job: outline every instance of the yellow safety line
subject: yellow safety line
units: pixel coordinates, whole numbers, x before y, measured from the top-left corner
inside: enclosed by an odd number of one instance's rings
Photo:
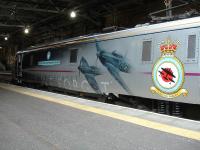
[[[28,91],[24,88],[16,86],[9,86],[5,84],[5,85],[0,84],[0,87],[4,89],[16,92],[22,94],[34,97],[40,99],[46,100],[47,101],[72,107],[77,109],[86,111],[109,117],[120,120],[124,121],[138,125],[149,128],[165,132],[180,136],[200,141],[200,132],[176,127],[160,123],[143,119],[137,117],[131,116],[126,115],[113,112],[106,110],[93,107],[72,102],[66,99],[63,99],[55,98],[37,93],[35,93]]]

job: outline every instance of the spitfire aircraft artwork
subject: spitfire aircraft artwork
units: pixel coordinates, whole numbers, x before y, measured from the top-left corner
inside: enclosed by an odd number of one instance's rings
[[[107,52],[107,51],[101,48],[98,42],[96,42],[97,55],[97,59],[99,59],[103,66],[107,68],[108,71],[114,78],[122,87],[127,93],[131,93],[130,89],[128,87],[120,75],[120,72],[129,73],[130,73],[131,69],[131,68],[127,61],[126,63],[125,57],[119,54],[115,51],[111,52]]]
[[[100,75],[101,75],[101,73],[99,69],[97,67],[93,66],[89,66],[88,62],[87,61],[83,56],[80,61],[80,63],[78,67],[78,70],[82,73],[83,73],[86,79],[91,87],[95,92],[100,94],[101,93],[102,93],[97,82],[95,78],[95,76]]]

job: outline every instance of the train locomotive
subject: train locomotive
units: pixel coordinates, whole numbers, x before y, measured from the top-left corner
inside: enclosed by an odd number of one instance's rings
[[[137,27],[120,31],[89,36],[84,36],[38,46],[23,51],[19,51],[16,55],[15,80],[19,83],[27,83],[55,87],[64,90],[68,90],[87,93],[92,93],[100,95],[112,93],[114,95],[126,95],[126,96],[143,98],[147,101],[153,99],[165,102],[170,102],[200,105],[200,59],[199,55],[200,37],[200,17],[185,19]]]

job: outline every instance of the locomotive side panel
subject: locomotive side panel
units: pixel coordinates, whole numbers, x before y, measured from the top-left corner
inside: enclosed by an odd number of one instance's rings
[[[181,102],[188,103],[200,104],[199,100],[200,92],[200,76],[199,39],[200,29],[196,27],[195,28],[174,30],[162,32],[158,32],[121,38],[106,39],[100,38],[95,38],[95,43],[94,41],[62,46],[57,48],[50,48],[38,51],[28,52],[24,54],[23,79],[27,82],[35,82],[49,86],[53,86],[76,91],[81,91],[100,94],[105,93],[109,93],[129,95],[155,99]],[[158,60],[162,57],[160,47],[165,40],[170,38],[177,46],[175,56],[183,65],[184,76],[183,80],[182,87],[188,91],[188,95],[184,97],[181,95],[172,99],[165,98],[157,94],[153,94],[150,89],[154,84],[152,77],[152,72]],[[159,71],[163,83],[166,82],[166,86],[169,87],[173,84],[181,73],[173,74],[173,70],[169,73],[175,77],[167,78],[163,75],[169,67],[166,67]]]
[[[49,49],[45,49],[43,50],[30,52],[24,53],[23,62],[23,70],[22,75],[23,73],[23,78],[24,82],[39,83],[39,84],[50,85],[58,86],[56,78],[57,80],[61,74],[66,72],[63,67],[64,66],[68,65],[67,64],[66,60],[64,58],[66,55],[66,50],[62,48],[51,48]],[[56,74],[59,73],[60,73],[60,75]]]
[[[161,52],[160,47],[164,41],[168,38],[170,38],[172,42],[176,45],[177,45],[176,51],[174,54],[177,59],[179,59],[183,66],[183,69],[179,69],[183,71],[184,71],[184,76],[182,82],[182,88],[187,90],[189,95],[185,96],[181,95],[177,97],[171,98],[164,98],[159,95],[150,93],[147,90],[147,95],[146,96],[151,98],[158,99],[168,100],[179,102],[198,104],[200,104],[199,98],[200,94],[200,76],[199,71],[200,73],[199,58],[199,28],[192,28],[190,29],[186,29],[171,31],[159,33],[156,33],[154,37],[154,42],[155,40],[154,46],[152,70],[154,66],[161,57],[162,53]],[[143,82],[144,84],[144,90],[145,88],[145,82]],[[178,74],[176,78],[178,78],[179,75]],[[152,81],[152,83],[151,87],[153,83]]]
[[[90,64],[98,64],[95,66],[103,70],[103,73],[95,78],[95,76],[92,76],[96,79],[95,83],[99,83],[101,82],[106,83],[106,89],[98,85],[98,90],[102,88],[104,91],[102,92],[109,93],[131,95],[150,98],[175,101],[179,102],[199,104],[200,103],[198,99],[200,91],[199,86],[200,79],[199,76],[200,69],[199,68],[199,47],[199,28],[192,28],[190,29],[185,29],[145,35],[103,41],[97,41],[94,43],[88,45],[90,45],[87,51],[83,48],[83,53],[84,53],[81,57],[88,59]],[[165,98],[155,94],[152,94],[150,87],[153,86],[152,77],[152,71],[156,62],[161,56],[160,46],[169,38],[178,46],[174,55],[180,62],[183,66],[184,78],[181,84],[183,85],[182,88],[187,89],[188,95],[184,97],[184,96],[175,97],[171,99]],[[93,51],[97,51],[95,56]],[[194,54],[189,54],[192,50]],[[96,63],[94,60],[96,59],[93,57],[97,57]]]

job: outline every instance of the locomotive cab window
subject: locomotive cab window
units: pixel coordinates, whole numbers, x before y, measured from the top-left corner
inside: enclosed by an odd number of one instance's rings
[[[76,63],[77,61],[77,59],[78,49],[71,49],[70,52],[70,63]]]
[[[142,61],[145,62],[150,62],[152,59],[152,41],[150,40],[145,40],[147,41],[143,41],[142,54]]]
[[[196,57],[196,35],[189,35],[188,38],[187,56],[188,59],[195,59]]]

